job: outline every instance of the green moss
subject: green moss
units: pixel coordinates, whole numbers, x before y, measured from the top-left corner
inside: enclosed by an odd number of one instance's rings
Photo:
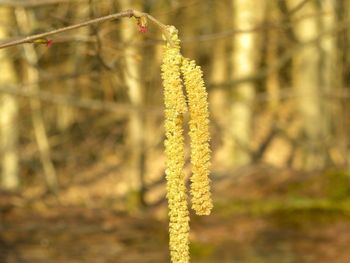
[[[215,248],[215,246],[211,244],[207,243],[197,242],[195,241],[190,243],[190,252],[191,258],[196,259],[203,258],[207,258],[212,256],[214,252]]]
[[[295,198],[309,197],[320,198],[324,198],[334,200],[338,200],[345,199],[350,197],[350,179],[348,173],[344,171],[340,170],[329,170],[319,175],[315,175],[309,176],[303,180],[299,180],[288,184],[283,191],[283,195],[288,197]]]
[[[214,213],[220,214],[223,216],[231,216],[235,214],[246,214],[256,216],[264,216],[279,213],[308,213],[317,215],[318,213],[335,214],[341,214],[350,217],[350,198],[339,201],[335,201],[330,199],[321,198],[317,199],[307,198],[290,198],[288,199],[269,199],[242,201],[234,201],[229,203],[221,202],[216,203]]]
[[[278,193],[258,199],[225,200],[217,201],[214,206],[214,212],[224,217],[230,217],[233,215],[248,215],[260,217],[269,217],[277,222],[301,226],[314,223],[327,223],[337,220],[350,220],[350,186],[348,174],[344,171],[335,170],[331,171],[327,171],[321,174],[309,176],[303,180],[294,181],[280,188]]]
[[[347,173],[343,171],[329,171],[325,173],[324,172],[325,187],[325,191],[328,197],[333,200],[341,200],[346,198],[350,196],[350,184],[349,177]]]

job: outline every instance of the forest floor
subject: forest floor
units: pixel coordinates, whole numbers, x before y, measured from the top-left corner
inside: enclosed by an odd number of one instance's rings
[[[238,179],[224,178],[213,182],[213,194],[215,202],[215,208],[210,216],[201,217],[191,214],[191,262],[214,262],[275,263],[314,262],[321,263],[325,262],[344,263],[350,262],[350,209],[349,186],[343,186],[346,178],[341,172],[312,173],[308,174],[259,168]],[[167,222],[165,206],[132,213],[121,212],[105,207],[94,208],[83,206],[44,205],[40,206],[21,205],[21,197],[9,195],[2,193],[0,204],[0,263],[58,263],[62,262],[73,263],[83,262],[88,263],[169,262]]]

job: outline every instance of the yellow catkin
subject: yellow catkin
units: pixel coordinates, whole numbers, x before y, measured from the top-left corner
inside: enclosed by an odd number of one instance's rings
[[[166,138],[165,142],[166,166],[167,190],[167,195],[169,210],[169,244],[172,263],[185,263],[189,262],[189,217],[185,179],[183,169],[185,161],[184,158],[184,146],[183,129],[182,125],[183,121],[183,114],[187,109],[185,97],[182,90],[182,83],[180,75],[180,67],[182,59],[180,52],[180,42],[178,38],[176,27],[170,26],[168,28],[171,39],[171,43],[167,43],[163,52],[163,61],[161,66],[164,91],[165,115],[165,130]]]
[[[209,129],[208,96],[205,88],[201,70],[199,66],[196,66],[195,62],[188,59],[183,59],[181,70],[183,74],[184,80],[188,101],[190,116],[190,120],[189,124],[190,130],[189,134],[191,141],[191,156],[192,170],[191,183],[192,207],[198,215],[209,215],[213,206],[211,196],[209,182],[210,155],[209,140],[210,140]]]

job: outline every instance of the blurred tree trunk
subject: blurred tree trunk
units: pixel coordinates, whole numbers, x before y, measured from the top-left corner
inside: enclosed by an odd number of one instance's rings
[[[343,76],[344,82],[349,83],[350,81],[350,52],[348,52],[348,50],[350,43],[350,28],[345,29],[345,34],[341,34],[340,36],[342,37],[343,41],[343,54],[340,55],[343,59]],[[342,23],[346,22],[350,20],[350,0],[345,0],[343,1],[337,1],[338,16],[340,16],[341,20]]]
[[[73,42],[67,44],[69,48],[70,52],[70,56],[65,62],[65,71],[69,74],[73,74],[78,71],[82,71],[85,67],[84,62],[86,62],[86,56],[87,44],[76,41],[71,41]],[[57,127],[62,131],[67,130],[70,126],[74,124],[76,118],[77,113],[74,107],[67,105],[57,105]],[[83,5],[73,5],[69,8],[74,8],[74,19],[77,19],[78,22],[88,19],[88,9]],[[66,80],[64,87],[60,85],[60,89],[64,89],[65,93],[69,96],[74,96],[77,92],[76,88],[78,80],[74,78]],[[82,27],[74,31],[77,36],[88,36],[89,27]]]
[[[341,126],[343,121],[339,122],[339,117],[342,113],[338,107],[338,101],[334,100],[330,97],[332,93],[340,93],[340,89],[343,85],[341,78],[341,66],[338,57],[338,35],[331,35],[327,34],[322,37],[320,45],[321,53],[320,78],[322,91],[325,95],[321,102],[321,113],[323,117],[325,132],[324,136],[326,140],[324,140],[331,160],[333,164],[341,165],[345,162],[344,157],[339,159],[339,156],[343,156],[342,152],[334,153],[338,149],[342,149],[342,142],[339,146],[339,140],[334,140],[334,138],[341,138]],[[337,26],[336,3],[331,0],[325,0],[320,2],[322,14],[320,21],[322,32],[328,32],[337,30]]]
[[[337,58],[337,39],[335,35],[326,34],[328,35],[323,36],[321,40],[321,52],[322,58],[321,77],[323,91],[328,94],[334,89],[339,86],[339,70],[337,70],[338,63]],[[321,17],[321,21],[322,32],[328,32],[334,30],[335,32],[337,25],[335,9],[335,5],[334,1],[330,0],[325,0],[321,2],[321,10],[323,14]]]
[[[210,82],[216,87],[209,94],[211,117],[217,122],[218,130],[221,134],[220,138],[222,139],[222,148],[216,149],[214,158],[221,161],[226,165],[229,165],[231,161],[228,154],[229,150],[230,133],[227,128],[230,118],[229,119],[228,96],[228,90],[225,85],[227,81],[228,75],[229,59],[227,55],[228,53],[228,42],[227,38],[220,38],[212,44],[213,51],[211,53],[212,59],[211,57],[212,65],[210,75]],[[213,14],[214,32],[219,32],[224,31],[227,26],[227,20],[229,16],[228,12],[230,11],[227,7],[228,1],[215,1],[212,6]]]
[[[268,1],[264,14],[265,23],[267,27],[266,32],[266,43],[265,41],[266,49],[266,64],[269,71],[266,81],[266,88],[268,93],[269,99],[268,103],[269,107],[272,112],[277,112],[279,105],[279,90],[280,92],[279,70],[276,69],[276,65],[278,64],[279,52],[279,41],[278,36],[279,38],[278,32],[276,28],[271,26],[275,21],[276,7],[276,1]]]
[[[10,190],[14,190],[19,187],[19,181],[18,172],[19,174],[18,154],[17,150],[18,144],[18,129],[17,125],[18,105],[17,98],[14,96],[6,94],[1,94],[0,101],[0,139],[1,147],[0,145],[1,153],[1,186],[5,189]],[[0,67],[0,85],[7,85],[16,84],[18,81],[15,68],[10,55],[9,49],[2,49],[0,52],[0,60],[1,58]],[[13,28],[11,21],[13,21],[13,15],[11,9],[4,7],[0,7],[0,39],[5,39],[10,37],[10,28]]]
[[[131,105],[135,110],[131,112],[129,116],[128,135],[128,145],[130,153],[130,162],[132,167],[132,171],[128,177],[128,181],[130,184],[130,194],[134,193],[139,196],[139,204],[144,204],[144,196],[142,191],[144,188],[145,160],[143,129],[143,115],[142,110],[144,93],[143,95],[140,70],[140,49],[134,44],[140,39],[137,30],[136,23],[132,23],[132,20],[124,19],[121,22],[121,39],[124,44],[124,80],[128,90],[128,94]],[[118,3],[123,11],[131,8],[142,10],[142,6],[139,1],[122,0]]]
[[[232,162],[238,165],[242,165],[248,163],[251,158],[249,151],[250,150],[252,115],[253,102],[255,95],[255,85],[253,81],[245,81],[234,86],[232,91],[231,108],[231,121],[230,126],[232,143],[231,147],[232,151]],[[244,32],[236,34],[233,39],[232,66],[231,76],[235,79],[251,77],[257,70],[257,64],[258,46],[257,42],[256,31]],[[252,0],[233,0],[233,28],[239,30],[250,30],[256,27],[260,15],[259,2]]]
[[[293,57],[293,67],[292,74],[293,86],[297,95],[298,108],[303,122],[303,132],[305,139],[302,152],[300,165],[308,169],[322,167],[324,163],[325,151],[323,141],[328,134],[327,130],[328,122],[326,117],[321,109],[323,102],[322,92],[320,84],[320,63],[321,59],[319,47],[315,44],[308,44],[298,50]],[[313,1],[309,1],[301,8],[293,14],[293,29],[297,44],[302,45],[315,39],[319,34],[319,28],[317,12],[317,5]],[[290,0],[287,2],[289,10],[292,10],[302,2],[302,0]]]
[[[41,103],[39,99],[30,99],[31,115],[36,141],[38,146],[42,165],[47,186],[51,192],[56,192],[58,189],[58,183],[55,169],[51,159],[50,146],[42,114]],[[31,91],[38,92],[40,88],[38,83],[40,79],[38,69],[37,71],[38,59],[34,46],[30,44],[31,45],[23,45],[24,55],[26,62],[23,69],[24,73],[24,82],[31,83]],[[33,21],[31,12],[19,7],[15,9],[16,18],[19,30],[22,34],[27,35],[33,30]]]
[[[348,27],[345,31],[338,36],[339,40],[338,56],[341,61],[341,80],[344,84],[342,86],[344,94],[349,94],[350,73],[350,53],[348,51],[350,44],[350,28]],[[338,123],[337,130],[341,131],[341,136],[339,141],[342,142],[342,156],[346,156],[347,160],[346,161],[349,176],[350,174],[350,155],[349,126],[349,121],[343,121],[350,119],[350,108],[348,103],[348,99],[344,100],[343,101],[337,105],[341,107],[342,113],[342,118],[336,118],[339,119]],[[350,0],[346,0],[342,1],[336,1],[337,17],[339,18],[339,22],[343,23],[350,20]]]
[[[199,22],[202,17],[203,16],[199,15],[200,11],[196,8],[189,6],[189,7],[182,10],[182,12],[179,12],[179,17],[180,17],[179,21],[181,26],[179,29],[179,38],[184,40],[187,39],[190,41],[183,41],[181,45],[182,45],[182,52],[185,57],[193,58],[198,57],[195,55],[199,54],[198,43],[198,42],[191,40],[191,39],[197,35],[197,29],[199,25],[200,27],[200,22]],[[197,23],[191,22],[188,21],[197,21]]]

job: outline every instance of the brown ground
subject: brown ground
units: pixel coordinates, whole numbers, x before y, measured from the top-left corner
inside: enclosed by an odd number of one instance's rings
[[[312,262],[350,263],[350,218],[346,209],[330,206],[323,202],[295,201],[289,202],[286,197],[282,198],[287,183],[292,185],[291,176],[279,173],[277,177],[267,176],[268,181],[253,173],[240,180],[230,181],[232,185],[222,180],[217,182],[214,191],[216,207],[210,217],[198,217],[191,214],[191,261],[204,263],[213,262],[276,263]],[[157,209],[131,215],[106,208],[91,208],[82,206],[42,205],[30,206],[22,205],[20,197],[2,194],[0,200],[0,262],[7,263],[75,263],[82,262],[87,263],[170,262],[168,253],[166,211],[161,207]],[[293,181],[297,183],[300,178],[294,175]],[[314,196],[314,190],[304,195]],[[303,174],[301,178],[313,178],[310,176]],[[247,191],[245,196],[242,188]],[[280,200],[277,203],[270,200]],[[256,190],[260,184],[260,191]],[[250,181],[249,176],[255,179]]]

